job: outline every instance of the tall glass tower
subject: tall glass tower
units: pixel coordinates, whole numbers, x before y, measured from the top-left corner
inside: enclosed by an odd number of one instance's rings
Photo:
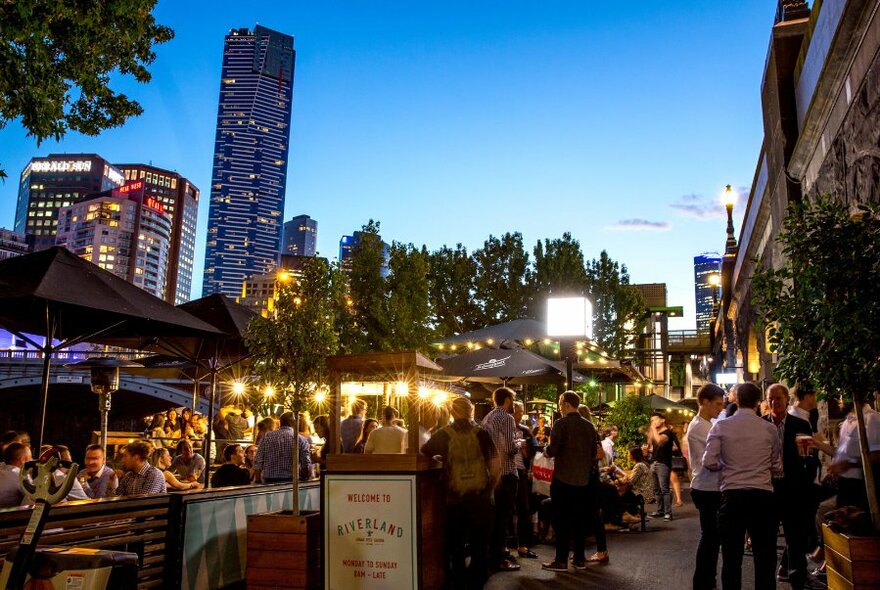
[[[258,25],[253,29],[233,29],[225,39],[211,189],[203,287],[203,295],[222,293],[233,298],[240,295],[244,279],[250,275],[267,273],[276,265],[281,237],[293,92],[295,57],[293,37]]]
[[[718,253],[705,253],[694,257],[694,280],[697,326],[697,332],[702,333],[709,333],[711,324],[714,319],[712,316],[713,308],[717,296],[713,292],[715,288],[709,282],[709,276],[717,273],[720,277],[721,257]]]

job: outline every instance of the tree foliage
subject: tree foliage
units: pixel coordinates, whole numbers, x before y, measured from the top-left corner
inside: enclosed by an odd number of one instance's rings
[[[830,197],[820,197],[815,200],[793,205],[778,236],[784,257],[784,264],[776,270],[760,264],[753,283],[754,299],[762,324],[768,326],[769,343],[778,354],[777,375],[792,383],[799,380],[807,380],[829,395],[841,394],[848,398],[854,395],[861,399],[880,385],[880,232],[880,210],[876,204],[861,206],[857,215],[851,215],[844,204]]]
[[[411,244],[404,245],[396,242],[392,245],[389,262],[390,272],[386,281],[387,299],[388,341],[384,343],[384,350],[417,350],[422,349],[429,343],[431,332],[428,321],[430,311],[428,278],[429,270],[429,256],[425,247],[417,249]]]
[[[386,288],[383,268],[385,264],[385,246],[380,236],[380,223],[371,219],[363,226],[356,243],[353,247],[350,260],[349,288],[352,301],[353,330],[349,335],[348,348],[353,352],[361,352],[385,350],[389,335],[389,325],[385,302]]]
[[[473,253],[477,269],[477,273],[474,280],[474,296],[482,311],[482,326],[489,325],[527,317],[530,297],[530,276],[529,255],[523,245],[522,234],[516,233],[505,233],[500,239],[490,235],[482,248]]]
[[[613,357],[619,358],[625,355],[635,335],[639,331],[645,310],[645,303],[640,293],[630,284],[627,267],[611,259],[603,249],[598,259],[594,259],[587,263],[586,270],[588,285],[588,295],[593,305],[594,317],[594,340]]]
[[[588,284],[583,254],[579,242],[573,239],[570,233],[566,232],[561,238],[540,240],[533,249],[534,259],[534,271],[531,277],[532,316],[539,317],[544,314],[546,299],[552,295],[559,296],[581,296],[587,294]]]
[[[604,421],[608,424],[615,424],[618,428],[618,436],[614,445],[624,451],[636,446],[640,447],[646,440],[646,429],[652,413],[647,397],[638,395],[628,395],[616,401]],[[626,456],[626,451],[617,453],[622,457]]]
[[[335,315],[342,288],[336,271],[322,258],[307,258],[300,276],[277,287],[275,307],[270,318],[258,317],[251,321],[246,332],[246,343],[255,360],[253,370],[263,385],[273,386],[278,397],[272,401],[295,411],[303,411],[315,387],[326,382],[326,357],[336,353],[339,343],[339,336],[336,329]],[[263,392],[257,392],[259,402]]]
[[[129,117],[139,115],[143,109],[137,102],[110,88],[110,76],[115,73],[128,74],[141,83],[150,82],[151,75],[147,68],[156,58],[153,46],[169,41],[175,35],[169,27],[157,24],[152,14],[157,0],[111,0],[79,2],[71,0],[17,0],[2,3],[0,10],[0,130],[11,120],[19,119],[28,133],[40,142],[46,138],[61,139],[69,130],[96,136],[103,130],[121,125]]]
[[[460,243],[454,249],[444,246],[430,254],[428,279],[431,308],[431,323],[437,334],[445,337],[470,331],[480,328],[481,310],[474,298],[475,288],[474,284],[477,268],[476,263]]]

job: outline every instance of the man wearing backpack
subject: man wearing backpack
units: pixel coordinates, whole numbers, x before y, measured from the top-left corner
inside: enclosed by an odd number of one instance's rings
[[[446,545],[448,588],[482,589],[488,577],[488,562],[489,534],[492,524],[492,491],[499,478],[499,471],[494,445],[488,432],[473,420],[473,405],[466,397],[458,397],[450,404],[453,423],[437,431],[421,448],[422,454],[442,460],[444,466],[447,492],[446,535]],[[465,557],[470,554],[470,564],[466,566]]]

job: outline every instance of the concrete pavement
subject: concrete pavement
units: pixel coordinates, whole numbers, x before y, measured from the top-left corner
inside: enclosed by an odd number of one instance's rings
[[[539,555],[539,559],[519,559],[522,569],[517,572],[494,573],[484,588],[488,590],[602,588],[606,590],[640,590],[646,588],[690,588],[699,533],[699,522],[697,512],[689,498],[689,492],[683,491],[684,506],[676,509],[675,517],[670,523],[660,519],[648,520],[646,532],[608,533],[610,561],[607,565],[592,564],[582,571],[571,569],[566,573],[541,570],[541,562],[553,560],[554,546],[538,545],[532,549]],[[753,588],[753,569],[751,555],[745,555],[743,562],[743,588]],[[587,549],[587,557],[596,549],[590,538]],[[777,583],[778,590],[789,590],[789,584]],[[720,557],[718,581],[720,585]]]

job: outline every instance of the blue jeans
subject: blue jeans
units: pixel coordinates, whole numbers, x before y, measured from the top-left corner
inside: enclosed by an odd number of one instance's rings
[[[670,485],[670,467],[660,462],[653,462],[651,469],[655,484],[655,491],[657,491],[658,505],[658,512],[665,514],[672,514],[672,503]]]

